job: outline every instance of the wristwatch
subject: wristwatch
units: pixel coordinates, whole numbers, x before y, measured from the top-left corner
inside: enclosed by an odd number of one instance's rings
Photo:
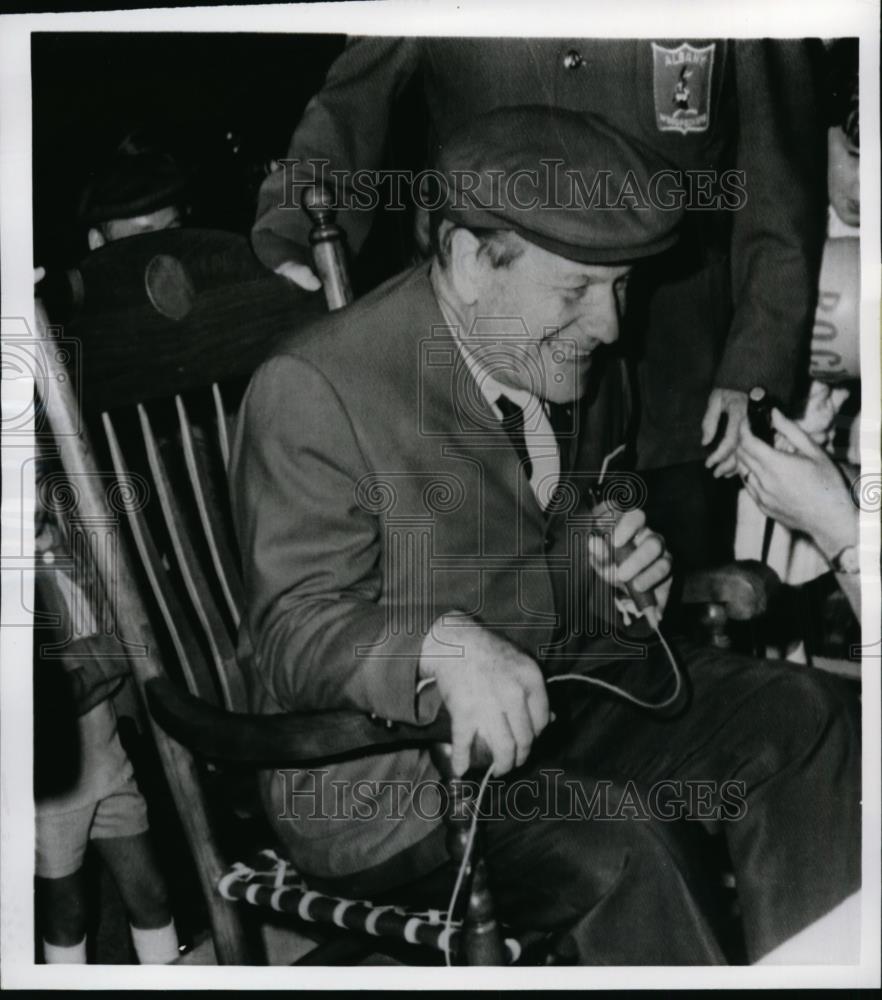
[[[856,545],[850,545],[843,548],[830,562],[831,567],[835,573],[852,575],[860,573],[860,564],[858,548]]]

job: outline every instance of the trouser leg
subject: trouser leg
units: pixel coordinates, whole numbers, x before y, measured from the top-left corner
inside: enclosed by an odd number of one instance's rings
[[[645,790],[660,782],[707,784],[719,800],[721,788],[741,783],[744,809],[723,823],[736,876],[749,958],[755,960],[821,916],[860,885],[860,744],[857,706],[844,685],[815,671],[692,648],[685,656],[692,686],[691,704],[676,718],[662,719],[608,698],[589,699],[575,725],[579,736],[569,745],[569,764],[590,762],[593,775],[634,781]],[[660,668],[649,665],[620,667],[615,678],[623,687],[640,688],[640,677]]]
[[[704,868],[695,863],[696,839],[704,833],[685,824],[638,820],[621,821],[597,816],[572,802],[567,789],[578,787],[591,795],[595,780],[575,769],[562,770],[553,752],[537,754],[533,765],[517,770],[513,780],[536,785],[535,797],[519,795],[516,802],[506,796],[511,783],[491,784],[481,806],[480,847],[487,866],[497,917],[513,930],[550,933],[563,962],[591,965],[632,964],[716,964],[726,961],[716,935],[714,899]],[[378,901],[447,908],[454,874],[447,858],[444,829],[439,827],[423,841],[374,868],[343,880],[311,880],[309,885],[329,892],[368,896]],[[621,786],[606,791],[611,801],[623,792]],[[554,799],[547,793],[550,785],[555,788]]]
[[[766,688],[762,705],[752,709],[747,703],[739,714],[743,723],[753,714],[760,738],[737,745],[733,737],[733,753],[752,752],[755,760],[740,767],[747,780],[746,810],[743,819],[725,824],[729,848],[737,876],[749,955],[754,961],[825,914],[860,886],[860,737],[857,713],[844,703],[832,685],[812,671],[787,671]]]
[[[705,873],[691,860],[682,825],[642,819],[616,820],[599,816],[546,816],[527,823],[489,821],[483,826],[485,859],[499,916],[514,929],[558,932],[556,949],[564,960],[583,965],[652,965],[719,964],[726,961],[712,920],[713,906]],[[593,780],[572,770],[563,773],[563,781],[592,789]]]
[[[583,788],[589,801],[601,783],[613,804],[632,785],[649,815],[603,819],[554,808],[524,820],[509,810],[482,823],[483,846],[500,918],[514,927],[561,932],[571,941],[573,961],[586,964],[714,963],[724,959],[715,934],[711,888],[715,873],[695,863],[706,814],[695,810],[690,788],[710,789],[710,802],[722,822],[735,872],[749,958],[753,962],[854,892],[860,884],[860,786],[858,713],[843,685],[813,670],[691,648],[683,656],[691,682],[691,700],[678,716],[665,718],[583,686],[567,688],[568,719],[536,747],[527,766],[511,775],[510,782],[556,771]],[[647,699],[658,698],[669,686],[669,668],[655,657],[605,670],[605,678]],[[427,875],[444,863],[443,829],[406,853],[408,877]],[[394,857],[367,873],[356,891],[369,895],[401,881],[404,857]],[[665,781],[689,806],[677,821],[665,821],[652,805],[653,790]],[[722,789],[740,791],[741,809],[723,808]],[[446,905],[443,887],[434,905]]]

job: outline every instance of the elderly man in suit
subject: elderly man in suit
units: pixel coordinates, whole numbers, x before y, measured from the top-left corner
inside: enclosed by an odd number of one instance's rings
[[[337,188],[341,224],[355,253],[363,249],[379,200],[404,201],[397,187],[380,186],[381,199],[358,197],[358,178],[389,165],[387,159],[395,98],[417,80],[431,137],[443,143],[465,120],[495,108],[537,103],[601,115],[692,179],[685,197],[689,238],[632,283],[626,336],[635,390],[635,461],[647,487],[646,510],[650,524],[666,537],[681,570],[710,565],[726,556],[726,525],[717,509],[727,493],[711,478],[734,475],[738,426],[745,416],[748,390],[760,384],[785,407],[797,393],[800,362],[807,358],[825,213],[823,133],[818,121],[821,43],[802,40],[352,37],[298,123],[282,168],[268,176],[260,192],[252,240],[263,263],[306,287],[318,287],[309,269],[309,220],[298,203],[303,186],[323,177]]]
[[[463,126],[444,146],[438,163],[450,187],[433,232],[434,256],[295,338],[256,372],[242,405],[232,463],[233,508],[243,555],[248,611],[242,638],[258,711],[349,708],[418,724],[445,706],[451,718],[455,769],[464,773],[477,738],[488,744],[508,807],[484,824],[485,857],[503,920],[559,934],[572,960],[584,963],[704,963],[724,961],[708,889],[690,846],[704,835],[700,819],[722,819],[737,880],[749,959],[757,959],[843,899],[859,883],[857,734],[854,712],[837,686],[810,673],[682,645],[675,657],[657,627],[667,599],[671,565],[663,539],[648,529],[636,495],[603,498],[604,488],[635,486],[611,470],[627,424],[627,383],[615,347],[628,280],[678,239],[680,210],[641,209],[625,198],[616,208],[574,207],[559,190],[543,189],[527,210],[503,181],[549,157],[560,161],[565,176],[648,188],[665,164],[597,116],[530,106],[495,110]],[[269,815],[301,871],[351,891],[387,892],[432,874],[446,863],[441,818],[427,807],[423,792],[438,778],[426,752],[407,749],[312,771],[264,773],[263,790]]]

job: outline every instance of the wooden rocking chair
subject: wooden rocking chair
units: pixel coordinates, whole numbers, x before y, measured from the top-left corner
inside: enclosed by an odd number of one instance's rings
[[[495,917],[478,837],[468,867],[463,909],[449,929],[439,913],[419,914],[362,900],[342,900],[311,890],[285,860],[265,851],[256,861],[228,855],[207,787],[223,782],[230,764],[235,772],[271,763],[303,768],[346,755],[357,756],[402,746],[427,746],[450,791],[448,834],[452,878],[464,856],[472,817],[463,783],[450,776],[449,720],[442,714],[431,726],[392,725],[352,712],[250,716],[234,643],[243,611],[243,590],[226,497],[229,407],[224,398],[229,382],[247,377],[278,339],[321,311],[318,302],[258,266],[244,240],[227,234],[182,230],[174,238],[161,232],[108,245],[83,262],[84,314],[64,331],[64,341],[81,342],[83,366],[72,373],[59,349],[58,331],[41,329],[48,376],[42,383],[42,403],[59,459],[78,499],[70,518],[93,562],[114,615],[115,632],[128,651],[134,678],[148,708],[152,733],[195,865],[207,906],[217,959],[223,965],[261,962],[238,900],[290,914],[305,929],[327,928],[332,936],[299,961],[310,964],[352,963],[387,946],[399,958],[403,943],[446,954],[465,964],[504,964],[517,958],[521,945],[505,937]],[[688,599],[710,603],[706,618],[713,642],[723,643],[726,608],[739,619],[761,613],[766,597],[753,572],[741,570],[692,578]],[[308,205],[315,223],[312,242],[329,309],[339,308],[350,300],[340,235],[327,208],[316,198]],[[102,309],[93,309],[88,294],[97,287]],[[206,260],[216,273],[213,283],[205,277]],[[547,961],[538,947],[530,960]]]
[[[448,841],[454,873],[462,860],[472,816],[460,781],[452,779],[449,763],[449,720],[442,714],[431,726],[390,725],[355,712],[250,716],[235,647],[244,596],[225,492],[230,412],[224,385],[246,378],[279,339],[323,310],[316,300],[259,267],[243,238],[208,231],[180,230],[111,243],[84,260],[80,285],[86,292],[83,311],[63,332],[44,325],[40,331],[49,376],[41,386],[41,403],[55,449],[76,500],[69,527],[88,556],[113,612],[114,631],[127,650],[136,684],[149,710],[152,735],[192,854],[207,907],[217,959],[220,964],[254,964],[264,959],[237,900],[292,914],[308,932],[324,924],[332,935],[300,961],[316,964],[351,963],[388,946],[399,957],[404,941],[417,946],[425,963],[428,948],[469,964],[505,964],[518,952],[517,942],[506,944],[494,914],[478,843],[472,855],[462,916],[448,928],[436,910],[426,915],[360,900],[345,901],[309,890],[288,862],[265,850],[253,859],[229,856],[207,787],[224,782],[228,764],[236,774],[258,765],[313,766],[331,758],[363,755],[400,746],[430,746],[436,766],[449,781],[451,800]],[[330,309],[350,300],[338,230],[317,204],[313,242]],[[72,368],[60,340],[81,346],[83,364]],[[359,932],[343,938],[337,928]]]

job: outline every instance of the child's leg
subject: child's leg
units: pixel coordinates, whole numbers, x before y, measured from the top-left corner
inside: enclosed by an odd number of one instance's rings
[[[87,899],[84,860],[95,804],[57,814],[38,803],[36,815],[36,876],[35,881],[37,916],[44,945],[45,962],[86,963],[85,942],[87,926]]]
[[[145,803],[134,780],[130,779],[118,790],[99,804],[91,831],[93,841],[116,883],[129,917],[136,952],[142,964],[157,964],[170,962],[178,957],[178,941],[171,914],[165,880],[157,861],[150,837]]]
[[[150,929],[167,926],[172,921],[165,881],[156,861],[155,853],[151,844],[149,831],[137,835],[95,839],[94,843],[115,880],[133,927]]]
[[[134,947],[140,964],[164,964],[174,961],[178,956],[178,939],[170,911],[164,879],[156,861],[149,834],[146,832],[132,836],[96,839],[95,844],[115,880],[129,916]]]
[[[62,948],[70,948],[84,942],[87,926],[85,870],[81,868],[72,874],[58,878],[36,877],[36,898],[42,937],[47,944]]]

